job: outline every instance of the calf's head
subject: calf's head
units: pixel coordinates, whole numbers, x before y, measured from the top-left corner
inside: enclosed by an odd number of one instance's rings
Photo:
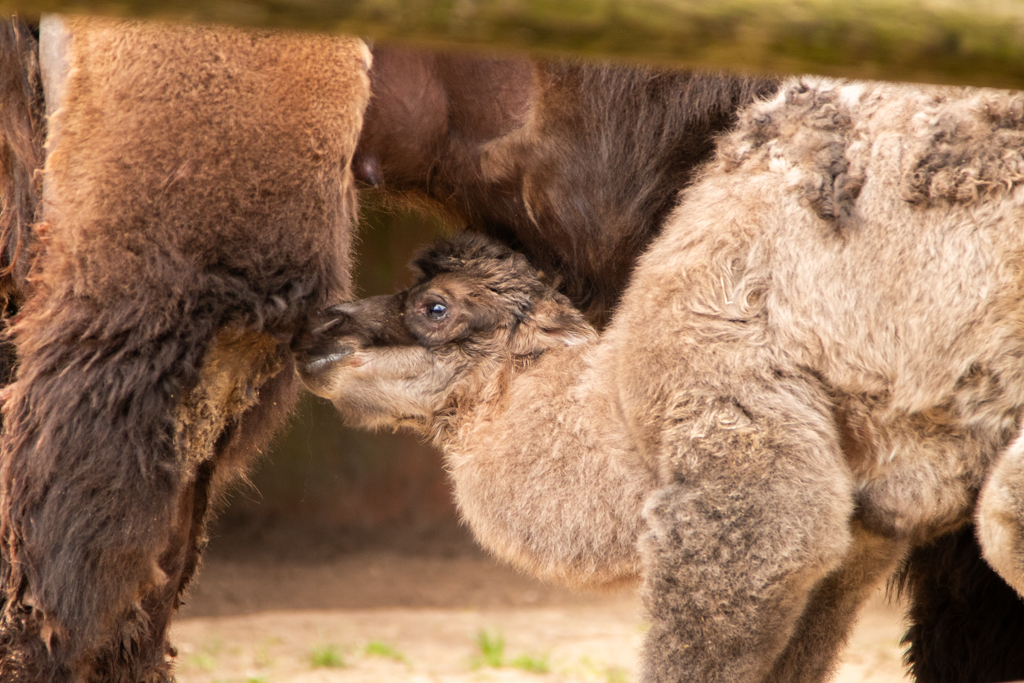
[[[325,310],[317,326],[300,336],[293,345],[298,373],[310,391],[332,400],[350,423],[369,428],[408,426],[427,431],[435,417],[457,413],[482,393],[500,391],[499,374],[525,367],[550,348],[582,343],[595,337],[595,332],[578,311],[523,256],[480,235],[464,233],[422,251],[411,265],[418,279],[414,286],[390,296],[378,296],[337,305]]]

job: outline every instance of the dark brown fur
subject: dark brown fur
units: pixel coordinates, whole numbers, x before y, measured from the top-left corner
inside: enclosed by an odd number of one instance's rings
[[[413,52],[387,47],[377,50],[371,74],[373,93],[354,165],[357,176],[390,192],[427,199],[456,219],[520,249],[540,267],[563,277],[562,290],[598,324],[606,323],[639,253],[655,236],[681,188],[688,184],[696,167],[713,152],[715,136],[732,126],[737,108],[776,89],[776,82],[769,79],[555,61],[495,59]]]
[[[68,21],[72,40],[64,99],[51,127],[45,170],[46,202],[35,231],[39,245],[22,307],[11,330],[20,363],[16,381],[5,390],[4,431],[0,443],[0,679],[7,681],[170,681],[168,622],[197,566],[215,493],[244,468],[285,416],[297,394],[287,350],[291,337],[328,298],[348,292],[348,254],[355,201],[349,167],[368,92],[365,49],[358,41],[76,19]],[[9,199],[21,202],[10,224],[22,230],[33,210],[24,192]],[[31,173],[34,156],[22,155],[15,178]],[[26,131],[24,116],[5,132]]]
[[[986,563],[979,561],[981,554],[972,525],[939,539],[935,543],[916,549],[911,555],[904,572],[900,589],[909,593],[912,600],[907,616],[911,625],[904,637],[903,643],[909,646],[905,658],[915,679],[920,683],[999,683],[1021,679],[1024,674],[1024,631],[1021,626],[1021,598]]]
[[[25,284],[29,251],[32,239],[31,225],[34,221],[40,190],[38,173],[42,168],[45,128],[42,86],[39,77],[36,39],[30,27],[17,17],[0,22],[0,330],[6,330],[8,318],[16,312]],[[8,340],[0,338],[0,386],[5,386],[12,380],[16,364],[16,352]]]
[[[23,252],[27,253],[40,192],[38,173],[43,163],[42,149],[45,131],[43,96],[38,64],[36,40],[29,26],[17,18],[0,22],[0,143],[0,279],[0,296],[10,297],[24,287],[28,259],[20,258]]]

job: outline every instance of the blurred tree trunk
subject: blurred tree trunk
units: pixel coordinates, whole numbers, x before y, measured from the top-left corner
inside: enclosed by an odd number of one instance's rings
[[[377,39],[440,47],[484,47],[488,49],[597,56],[677,65],[781,73],[815,73],[861,78],[1024,87],[1024,2],[1018,0],[855,0],[476,0],[57,0],[0,0],[0,10],[30,16],[45,12],[71,12],[353,33]]]

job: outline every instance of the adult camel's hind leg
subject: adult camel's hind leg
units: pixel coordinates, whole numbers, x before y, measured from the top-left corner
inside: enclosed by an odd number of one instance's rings
[[[644,647],[644,680],[653,683],[688,681],[742,683],[763,681],[792,636],[815,585],[838,566],[851,547],[849,520],[852,508],[850,481],[827,410],[827,402],[813,387],[798,380],[778,380],[774,386],[764,377],[709,394],[707,382],[699,384],[703,396],[687,395],[668,412],[671,425],[664,433],[667,484],[649,499],[645,511],[649,529],[640,546],[644,561],[644,601],[652,622]]]
[[[907,648],[904,658],[913,679],[919,683],[997,683],[1024,679],[1024,602],[983,559],[972,524],[937,539],[932,543],[914,549],[901,573],[900,594],[908,601],[906,621],[910,624],[902,642]]]

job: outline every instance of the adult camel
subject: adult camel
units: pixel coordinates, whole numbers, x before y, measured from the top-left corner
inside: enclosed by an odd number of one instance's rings
[[[199,562],[211,507],[224,486],[245,469],[291,408],[298,391],[288,349],[293,336],[326,301],[349,292],[349,252],[356,205],[350,166],[369,93],[369,51],[358,39],[46,16],[37,34],[17,19],[5,22],[0,33],[0,82],[2,102],[2,282],[17,365],[15,380],[4,389],[3,433],[0,439],[0,679],[7,681],[169,681],[173,678],[167,625]]]

